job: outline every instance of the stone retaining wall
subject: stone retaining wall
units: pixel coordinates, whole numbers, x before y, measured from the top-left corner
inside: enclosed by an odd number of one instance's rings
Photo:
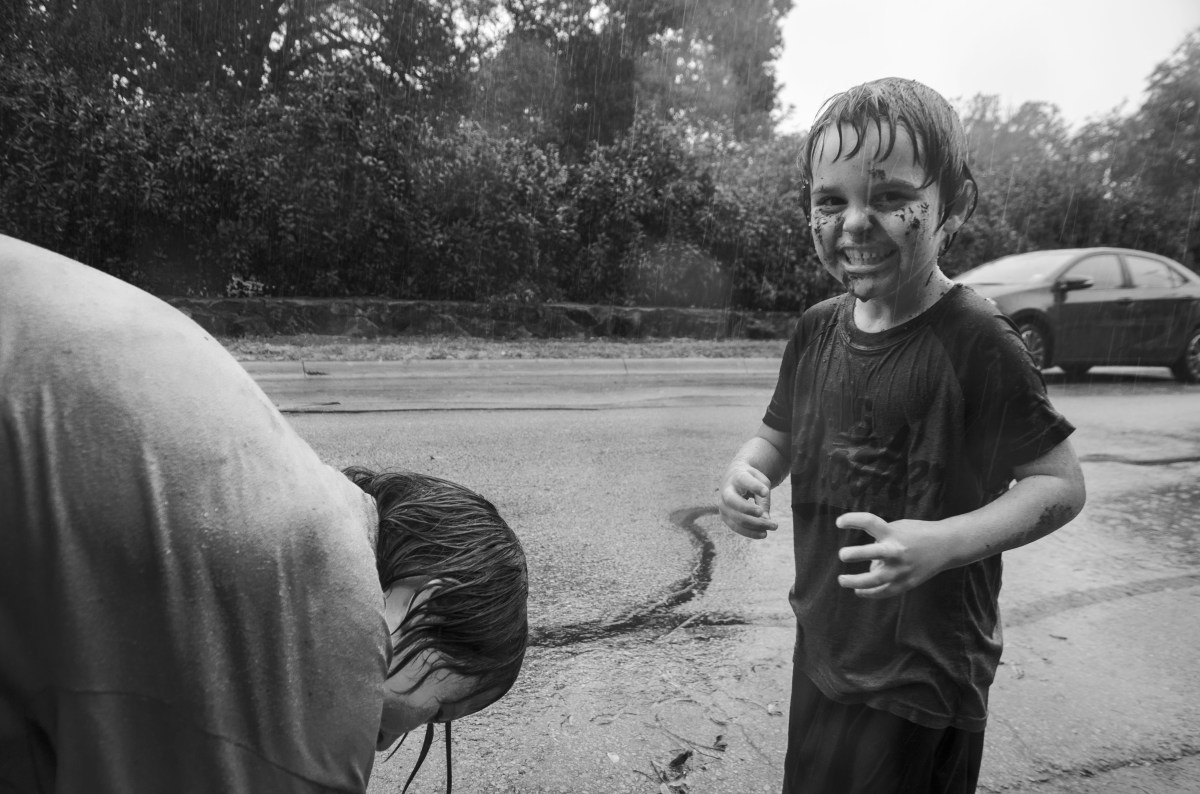
[[[788,337],[798,316],[784,312],[757,313],[712,309],[601,306],[563,303],[531,304],[443,302],[372,299],[248,298],[166,298],[163,298],[213,334],[222,336],[314,334],[371,337],[410,335],[449,335],[497,338],[572,338],[595,337],[724,339],[729,338],[771,339]]]

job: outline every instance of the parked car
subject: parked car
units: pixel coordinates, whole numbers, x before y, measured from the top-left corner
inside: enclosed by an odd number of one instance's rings
[[[1178,380],[1191,383],[1200,382],[1200,276],[1173,260],[1148,252],[1116,248],[1084,248],[1037,251],[1003,257],[963,273],[954,280],[969,286],[993,302],[1014,321],[1036,363],[1043,368],[1057,365],[1070,377],[1081,377],[1094,365],[1168,366]]]

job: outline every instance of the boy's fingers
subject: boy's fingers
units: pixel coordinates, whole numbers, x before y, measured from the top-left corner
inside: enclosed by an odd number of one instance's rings
[[[853,512],[840,515],[835,522],[837,527],[844,529],[853,528],[865,531],[877,538],[887,529],[888,525],[883,519],[873,514],[865,512]]]
[[[881,585],[881,586],[870,588],[860,588],[855,590],[855,595],[862,598],[875,599],[884,598],[890,596],[889,585]]]
[[[770,488],[769,483],[763,481],[750,472],[745,472],[739,479],[737,483],[737,488],[749,499],[755,496],[764,497],[770,493]]]
[[[842,547],[838,552],[840,560],[845,563],[854,562],[870,561],[876,559],[883,559],[886,555],[886,551],[882,545],[877,543],[859,545]]]
[[[772,523],[765,525],[757,525],[753,526],[728,524],[731,530],[745,537],[753,539],[763,539],[767,537],[768,532],[776,529],[776,525]]]
[[[754,496],[734,487],[733,492],[726,492],[722,494],[723,505],[722,510],[728,510],[731,515],[739,515],[747,517],[758,517],[763,515],[763,510],[759,503]]]
[[[765,515],[761,517],[747,517],[742,525],[748,526],[752,529],[765,532],[775,530],[779,524],[774,521]]]
[[[754,539],[764,539],[769,532],[775,530],[778,526],[776,522],[751,516],[744,515],[732,518],[723,516],[723,520],[731,530],[746,537]]]
[[[849,589],[861,590],[867,588],[872,588],[886,585],[879,581],[879,576],[874,572],[869,572],[860,574],[846,574],[838,576],[838,584],[843,587]]]

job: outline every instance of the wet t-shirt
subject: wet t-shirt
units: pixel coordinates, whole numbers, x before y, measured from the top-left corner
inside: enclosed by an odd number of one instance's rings
[[[30,792],[364,792],[381,714],[388,637],[371,536],[377,518],[373,502],[338,471],[323,464],[234,360],[196,325],[163,302],[90,268],[10,238],[0,236],[0,790]]]
[[[1068,437],[1074,428],[1049,404],[1043,380],[1010,321],[969,288],[957,286],[922,315],[883,333],[862,333],[853,322],[854,298],[848,294],[816,305],[804,314],[784,354],[776,389],[763,422],[790,437],[797,576],[790,597],[798,626],[796,663],[833,700],[867,704],[926,726],[982,730],[986,723],[988,690],[999,660],[1002,641],[997,602],[1001,584],[1001,555],[945,571],[899,597],[867,600],[838,585],[837,575],[868,570],[866,564],[845,565],[837,557],[840,548],[874,541],[864,530],[836,528],[834,521],[842,513],[865,511],[889,521],[900,519],[937,520],[978,509],[1008,490],[1015,467],[1038,459]]]

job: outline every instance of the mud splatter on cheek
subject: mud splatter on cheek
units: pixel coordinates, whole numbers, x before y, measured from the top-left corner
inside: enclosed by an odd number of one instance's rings
[[[917,232],[923,228],[927,223],[929,217],[930,205],[926,202],[922,202],[916,209],[912,210],[911,218],[907,222],[907,234],[912,234]]]
[[[820,215],[814,215],[810,222],[811,231],[816,235],[824,234],[834,224],[834,219],[829,217],[824,217]]]

